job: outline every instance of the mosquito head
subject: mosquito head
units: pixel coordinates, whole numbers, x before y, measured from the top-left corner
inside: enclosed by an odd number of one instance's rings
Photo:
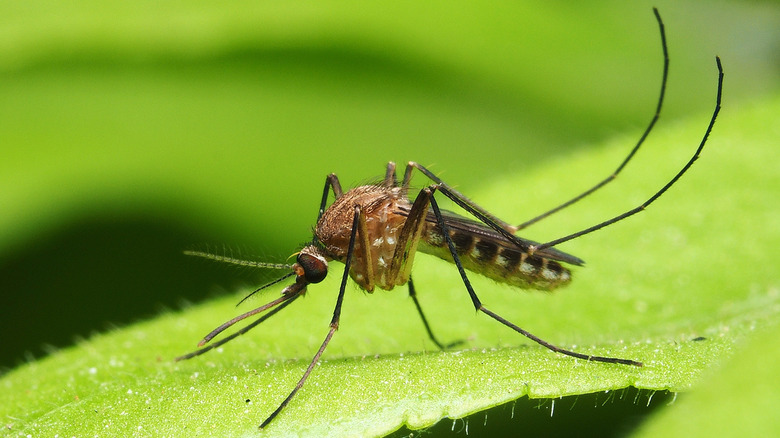
[[[308,284],[317,283],[321,282],[326,277],[328,270],[328,263],[326,258],[317,247],[310,245],[302,249],[297,256],[297,262],[293,265],[293,269],[299,281],[302,279]]]

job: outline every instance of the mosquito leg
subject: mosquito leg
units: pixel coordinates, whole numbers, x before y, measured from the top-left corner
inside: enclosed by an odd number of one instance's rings
[[[325,339],[301,378],[293,390],[271,414],[263,421],[259,427],[259,429],[265,428],[286,406],[301,388],[317,363],[338,327],[331,325],[331,326]]]
[[[547,348],[555,352],[581,359],[592,361],[630,365],[642,367],[644,363],[627,359],[590,355],[579,353],[561,348],[549,343],[505,319],[497,314],[482,306],[479,310],[506,326]]]
[[[654,13],[659,27],[661,39],[663,56],[663,71],[660,91],[655,112],[648,125],[638,141],[631,150],[628,155],[610,175],[596,185],[567,201],[554,208],[518,225],[517,229],[523,229],[567,207],[577,202],[596,191],[615,179],[636,153],[643,144],[659,118],[662,106],[665,96],[669,66],[669,61],[668,50],[665,33],[664,25],[657,9],[653,8]]]
[[[352,227],[346,259],[344,271],[336,303],[331,321],[329,325],[329,330],[323,342],[299,381],[291,392],[281,403],[261,424],[258,428],[262,429],[270,423],[287,405],[302,387],[328,345],[339,325],[340,315],[351,264],[354,253],[355,243],[358,230],[359,218],[362,214],[360,208],[356,206],[354,212]]]
[[[475,309],[484,313],[504,325],[549,349],[555,352],[574,357],[591,361],[631,365],[642,366],[641,362],[625,359],[588,355],[575,352],[556,346],[547,342],[514,324],[484,307],[475,292],[467,276],[456,250],[455,245],[450,236],[449,228],[443,218],[435,198],[431,194],[430,199],[430,204],[436,218],[438,224],[446,241],[454,262],[470,296]],[[432,192],[439,188],[435,185],[425,189]]]
[[[718,72],[718,79],[716,105],[705,133],[698,147],[691,158],[671,180],[645,202],[631,210],[578,232],[535,246],[520,240],[512,234],[512,230],[504,227],[505,223],[499,220],[490,214],[467,198],[444,183],[428,170],[416,163],[410,162],[404,177],[404,184],[408,184],[412,168],[416,168],[437,183],[436,187],[439,191],[465,210],[512,242],[523,251],[532,254],[537,251],[555,246],[562,243],[595,231],[631,216],[645,209],[670,188],[692,165],[698,159],[711,132],[721,107],[722,89],[724,75],[720,59],[716,56],[716,61]]]
[[[373,268],[373,262],[371,250],[371,246],[367,229],[367,224],[365,214],[360,214],[358,217],[358,237],[360,244],[359,256],[365,266],[365,285],[363,285],[364,289],[369,292],[373,292],[375,285],[375,280]]]
[[[425,225],[426,219],[428,213],[429,201],[431,194],[430,190],[423,189],[416,198],[407,215],[406,220],[401,230],[398,235],[394,252],[386,275],[394,280],[394,284],[403,284],[409,280],[414,257]]]
[[[430,339],[439,349],[444,350],[451,348],[464,343],[464,341],[455,341],[448,344],[443,344],[439,342],[433,333],[420,305],[417,296],[415,288],[412,281],[410,276],[408,283],[409,295],[412,299],[419,314]]]
[[[465,269],[462,264],[456,250],[455,245],[450,236],[449,228],[442,215],[434,196],[432,196],[433,191],[441,188],[434,185],[423,190],[430,194],[430,204],[436,218],[437,223],[448,245],[449,250],[452,256],[457,269],[465,285],[474,306],[476,310],[480,310],[482,306],[481,302],[475,292],[466,274]]]
[[[406,169],[403,182],[403,187],[407,188],[411,178],[412,169],[417,169],[430,179],[436,182],[435,189],[440,192],[466,211],[516,245],[523,252],[531,252],[531,244],[518,238],[513,234],[517,228],[499,219],[445,183],[438,177],[423,166],[414,162],[409,162]],[[583,261],[573,256],[568,256],[571,258],[567,262],[578,265],[583,264]],[[423,194],[421,193],[418,198]]]
[[[390,266],[388,275],[395,280],[396,285],[408,282],[409,294],[415,305],[430,338],[439,349],[445,349],[460,344],[460,341],[445,345],[439,342],[434,335],[418,301],[410,272],[413,262],[413,258],[423,229],[428,212],[429,202],[432,192],[426,188],[419,193],[408,213],[406,221],[398,237],[396,246]]]
[[[382,184],[384,187],[391,188],[395,187],[397,184],[396,170],[396,166],[395,162],[390,161],[387,165],[385,177]]]
[[[499,228],[510,235],[517,231],[517,227],[501,220],[444,182],[432,172],[418,163],[414,162],[409,162],[406,168],[402,185],[403,189],[408,189],[412,175],[413,169],[416,169],[422,173],[437,184],[440,189],[444,189],[453,195],[453,201],[466,210],[478,217],[485,218],[484,222],[500,232]]]
[[[500,223],[495,222],[492,218],[492,215],[487,215],[482,212],[482,208],[475,205],[469,204],[470,200],[463,198],[461,194],[456,191],[450,189],[447,185],[437,184],[437,190],[468,212],[513,243],[524,252],[528,252],[531,246],[529,243],[519,239],[510,231],[502,227]],[[578,259],[570,261],[575,264],[582,264],[581,260]]]
[[[681,178],[699,157],[711,132],[721,107],[722,89],[724,73],[722,67],[720,58],[716,56],[716,62],[718,74],[716,105],[707,128],[698,147],[693,155],[677,174],[658,191],[642,204],[624,213],[578,232],[550,241],[531,249],[532,252],[538,250],[551,247],[595,231],[622,220],[644,210],[664,193]]]
[[[499,219],[445,183],[438,177],[423,166],[415,162],[409,162],[406,168],[402,188],[407,189],[410,182],[413,169],[416,169],[435,182],[435,189],[439,191],[472,215],[516,245],[522,252],[528,252],[531,248],[531,244],[518,238],[513,234],[516,230],[515,226],[509,224]],[[579,265],[583,264],[583,261],[573,256],[568,256],[571,258],[567,262]],[[417,197],[423,196],[425,189]]]
[[[324,213],[325,209],[327,205],[328,196],[331,188],[336,199],[342,196],[343,192],[338,178],[335,173],[330,173],[326,178],[326,182],[324,188],[318,215],[317,222],[321,218]]]

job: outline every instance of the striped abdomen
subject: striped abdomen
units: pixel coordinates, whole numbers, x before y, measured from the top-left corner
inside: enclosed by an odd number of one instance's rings
[[[481,224],[465,220],[450,224],[450,235],[464,268],[498,281],[522,288],[529,288],[545,290],[551,290],[569,283],[571,279],[571,273],[557,261],[535,254],[530,256],[515,245],[493,230]],[[450,251],[439,227],[434,223],[428,222],[417,250],[452,262]]]

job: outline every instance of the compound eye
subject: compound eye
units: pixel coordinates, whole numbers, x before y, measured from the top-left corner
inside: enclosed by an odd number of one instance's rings
[[[320,257],[310,254],[302,253],[297,256],[297,263],[303,270],[304,277],[308,283],[318,283],[325,279],[327,273],[328,265],[326,260]]]

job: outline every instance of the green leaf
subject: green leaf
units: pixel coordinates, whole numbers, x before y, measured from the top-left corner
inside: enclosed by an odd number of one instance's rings
[[[641,430],[638,436],[657,437],[659,432],[671,437],[728,435],[733,436],[744,434],[748,436],[774,436],[780,432],[780,422],[774,414],[775,408],[780,402],[776,383],[780,377],[780,373],[776,365],[780,359],[780,326],[774,325],[771,329],[763,331],[735,351],[733,359],[709,375],[691,394],[687,394],[677,405],[667,409],[656,419]]]
[[[775,139],[750,126],[769,126],[780,108],[778,99],[723,116],[701,160],[673,191],[642,215],[566,246],[567,250],[588,257],[589,267],[575,271],[575,284],[555,294],[526,294],[473,276],[486,305],[542,337],[586,353],[614,355],[644,361],[645,368],[589,363],[557,355],[527,342],[496,323],[474,313],[454,270],[444,262],[420,256],[415,271],[422,302],[439,337],[468,339],[468,349],[442,352],[433,350],[403,290],[366,295],[349,286],[339,332],[302,391],[266,430],[275,435],[383,435],[405,424],[413,428],[430,426],[444,416],[456,418],[523,396],[552,398],[632,387],[686,391],[698,382],[709,368],[732,355],[733,347],[758,329],[778,322],[778,279],[774,270],[756,270],[758,261],[776,267],[777,222],[764,222],[765,234],[749,241],[754,222],[729,215],[738,206],[744,217],[771,219],[778,216],[772,200],[778,189],[778,179],[765,164],[772,156]],[[110,435],[250,435],[294,385],[326,331],[341,272],[335,265],[328,280],[311,288],[307,296],[248,335],[206,355],[182,363],[171,359],[193,348],[194,342],[218,323],[239,313],[227,297],[98,336],[7,374],[2,381],[3,393],[15,395],[2,404],[2,415],[11,430],[21,434]],[[624,210],[633,197],[650,192],[685,160],[707,120],[703,116],[673,129],[660,130],[642,157],[664,157],[652,166],[633,165],[629,174],[558,221],[568,224]],[[624,138],[498,184],[476,196],[490,206],[493,199],[505,198],[510,187],[530,187],[533,203],[546,202],[545,190],[559,191],[538,181],[544,175],[557,182],[616,159],[626,150]],[[752,189],[749,204],[740,191],[726,190],[736,179]],[[750,143],[749,153],[731,146]],[[270,299],[270,291],[251,303]]]
[[[558,204],[609,174],[626,153],[652,110],[660,72],[660,47],[650,8],[622,2],[540,7],[512,1],[499,8],[387,4],[371,8],[342,3],[283,6],[205,3],[189,6],[154,1],[128,10],[122,3],[26,4],[25,9],[3,5],[0,65],[0,135],[5,146],[0,164],[0,254],[7,258],[84,218],[162,217],[182,229],[199,228],[219,242],[240,242],[286,256],[308,237],[326,173],[337,171],[345,186],[381,174],[387,160],[422,162],[500,217],[519,221]],[[690,156],[705,129],[715,90],[714,53],[722,55],[727,75],[723,111],[705,153],[684,178],[645,213],[560,248],[586,260],[570,287],[551,294],[522,292],[472,275],[476,289],[486,306],[550,342],[589,353],[643,360],[644,368],[587,363],[551,353],[481,315],[476,314],[452,265],[420,255],[413,270],[423,307],[440,339],[466,339],[465,349],[440,353],[430,344],[404,288],[367,295],[349,285],[340,330],[305,387],[264,435],[382,435],[403,426],[425,427],[444,417],[455,418],[528,395],[546,399],[633,387],[677,391],[714,387],[680,411],[704,425],[718,396],[738,401],[743,388],[776,387],[770,371],[755,358],[715,377],[710,370],[742,350],[743,341],[764,346],[778,319],[778,239],[777,114],[776,13],[761,5],[723,4],[718,6],[678,3],[662,8],[673,54],[668,102],[656,132],[624,174],[606,189],[522,234],[539,241],[576,231],[639,204],[668,180]],[[0,415],[8,433],[26,436],[257,435],[256,427],[291,390],[326,333],[341,273],[335,263],[329,278],[281,314],[223,348],[186,362],[173,363],[215,325],[276,296],[277,287],[235,309],[242,292],[99,335],[8,372],[0,381]],[[73,277],[108,276],[113,284],[141,277],[138,293],[164,280],[134,271],[135,265],[122,262],[103,273],[86,264],[67,273]],[[3,288],[3,293],[41,306],[53,292],[75,299],[89,291],[63,288],[53,275],[43,290]],[[32,319],[45,328],[56,320],[29,314],[3,305],[6,341],[19,335],[18,324]],[[77,320],[99,311],[95,297],[82,307],[57,309],[57,319]],[[56,263],[78,255],[70,248],[55,248],[65,256],[36,260],[35,276],[47,277]],[[774,405],[767,393],[750,394],[749,403]],[[723,415],[723,430],[740,428],[741,420]],[[98,291],[99,295],[119,302],[112,284]],[[768,414],[754,422],[771,428]],[[189,290],[172,288],[176,297],[188,296]],[[129,257],[122,242],[112,250]],[[659,419],[659,428],[681,420]]]

